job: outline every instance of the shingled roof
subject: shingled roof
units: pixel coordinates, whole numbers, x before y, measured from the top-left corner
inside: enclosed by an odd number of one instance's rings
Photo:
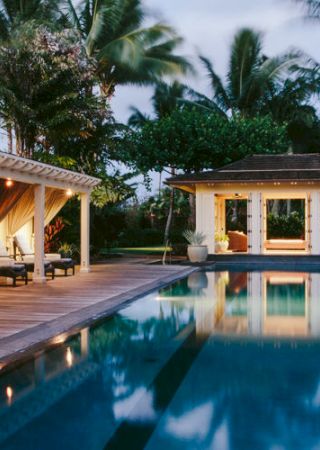
[[[180,184],[211,183],[239,182],[288,181],[320,181],[320,153],[315,153],[311,154],[290,154],[254,155],[248,156],[243,159],[225,166],[219,169],[199,173],[179,175],[168,179],[166,182],[173,185]]]

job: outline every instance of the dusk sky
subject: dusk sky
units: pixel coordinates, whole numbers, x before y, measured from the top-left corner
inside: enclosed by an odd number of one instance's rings
[[[301,7],[293,1],[287,0],[145,0],[145,4],[155,21],[164,21],[174,26],[180,35],[184,37],[185,41],[180,51],[194,62],[198,70],[197,76],[184,80],[197,89],[208,94],[208,81],[201,66],[197,63],[197,56],[199,52],[209,58],[220,75],[225,75],[228,62],[230,45],[235,32],[241,27],[248,26],[264,33],[264,53],[271,56],[284,52],[292,47],[301,49],[320,61],[320,24],[303,20]],[[149,100],[153,89],[126,86],[117,88],[115,97],[112,102],[112,107],[118,120],[126,121],[130,113],[129,109],[130,105],[136,106],[144,112],[150,112]]]

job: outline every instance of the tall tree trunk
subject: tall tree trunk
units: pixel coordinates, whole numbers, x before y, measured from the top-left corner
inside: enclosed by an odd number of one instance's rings
[[[190,229],[195,229],[196,223],[196,212],[195,195],[191,193],[189,195],[189,201],[190,213],[188,221],[188,225]]]
[[[279,201],[278,199],[274,199],[273,201],[272,210],[271,209],[272,213],[272,214],[277,215],[279,214]]]
[[[7,125],[8,147],[8,151],[11,155],[13,152],[13,139],[12,126],[9,122]]]
[[[170,188],[171,190],[170,195],[169,210],[166,224],[164,236],[164,244],[166,245],[169,239],[171,226],[173,217],[174,205],[174,199],[175,195],[174,188]],[[171,168],[171,176],[174,176],[175,174],[175,169],[173,168]]]

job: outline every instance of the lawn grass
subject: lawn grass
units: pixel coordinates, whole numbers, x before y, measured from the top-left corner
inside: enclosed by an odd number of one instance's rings
[[[170,251],[171,251],[171,247],[167,247],[167,250],[165,246],[157,245],[159,246],[132,247],[123,247],[107,249],[108,248],[101,249],[100,253],[103,254],[110,254],[108,253],[117,254],[139,254],[143,255],[143,254],[147,255],[154,254],[163,254],[165,250]]]

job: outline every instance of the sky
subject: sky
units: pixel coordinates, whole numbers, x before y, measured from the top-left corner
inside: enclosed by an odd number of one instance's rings
[[[198,75],[187,77],[186,81],[193,87],[209,95],[210,91],[204,71],[197,61],[197,55],[201,54],[209,58],[213,63],[215,69],[221,76],[225,75],[228,63],[230,46],[235,32],[243,27],[251,27],[263,33],[264,39],[264,53],[270,57],[286,51],[291,48],[299,48],[320,61],[320,24],[304,20],[301,7],[292,0],[145,0],[144,3],[150,16],[148,20],[163,21],[173,26],[184,39],[184,43],[178,51],[186,56],[195,64]],[[126,86],[117,88],[116,93],[111,105],[117,119],[125,122],[130,114],[130,106],[134,105],[144,112],[150,112],[150,104],[149,100],[153,89]]]
[[[313,22],[303,19],[303,12],[300,6],[293,0],[144,0],[149,16],[148,21],[163,21],[173,26],[185,40],[178,52],[190,59],[196,68],[197,74],[182,80],[197,90],[206,94],[210,94],[209,83],[204,71],[198,60],[199,53],[205,56],[213,63],[215,69],[223,78],[226,74],[228,65],[230,45],[237,30],[243,27],[250,27],[263,33],[263,48],[265,55],[274,56],[295,48],[300,49],[320,62],[320,23]],[[111,106],[117,120],[125,123],[130,115],[130,106],[138,107],[142,112],[151,114],[150,99],[152,92],[152,88],[139,88],[131,86],[117,87]],[[153,174],[152,192],[156,191],[159,185],[159,178],[158,174]],[[138,194],[141,199],[149,194],[141,184],[138,190]]]

